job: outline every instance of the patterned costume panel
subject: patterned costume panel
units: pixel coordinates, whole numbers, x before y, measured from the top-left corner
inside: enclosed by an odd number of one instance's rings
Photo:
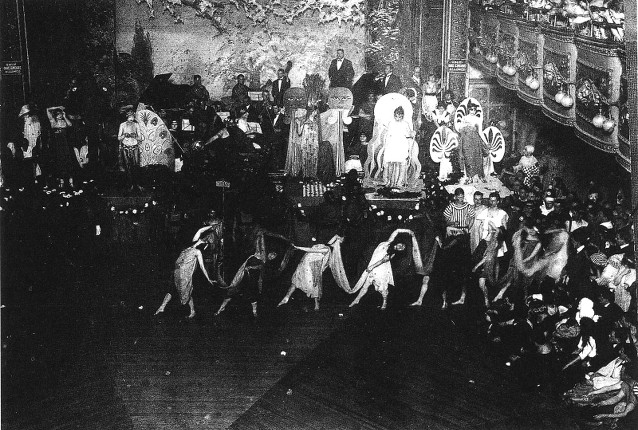
[[[155,113],[149,110],[143,109],[136,112],[136,119],[139,124],[144,139],[140,144],[140,166],[143,167],[149,165],[163,165],[173,169],[175,161],[171,134],[161,118]]]

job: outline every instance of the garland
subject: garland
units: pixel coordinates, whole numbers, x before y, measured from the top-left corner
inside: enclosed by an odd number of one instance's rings
[[[308,12],[313,15],[317,11],[319,24],[323,24],[336,21],[340,26],[343,21],[352,25],[364,25],[366,20],[365,15],[366,10],[365,0],[306,0],[296,1],[274,0],[160,0],[135,0],[138,4],[145,3],[149,9],[149,18],[155,18],[155,3],[160,3],[163,11],[173,17],[175,23],[182,23],[181,8],[188,7],[195,10],[195,15],[209,20],[222,34],[226,29],[220,24],[224,15],[226,6],[233,6],[235,10],[243,11],[244,15],[256,25],[260,24],[265,25],[271,17],[282,19],[285,23],[290,24]]]

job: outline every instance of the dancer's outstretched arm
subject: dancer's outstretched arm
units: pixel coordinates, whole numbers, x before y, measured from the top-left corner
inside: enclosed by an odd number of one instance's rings
[[[199,240],[203,232],[204,232],[213,228],[212,226],[205,226],[201,228],[195,233],[195,234],[192,239],[192,242],[195,242]]]
[[[202,271],[206,278],[210,284],[213,284],[213,282],[210,278],[208,273],[205,267],[202,254],[198,249],[197,256],[197,260]]]

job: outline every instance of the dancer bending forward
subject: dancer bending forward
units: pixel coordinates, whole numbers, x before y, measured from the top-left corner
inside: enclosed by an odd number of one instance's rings
[[[352,289],[349,286],[343,265],[340,248],[343,238],[339,236],[334,236],[327,245],[321,244],[314,245],[310,248],[293,246],[295,249],[303,251],[306,253],[302,258],[293,275],[290,288],[285,296],[278,305],[278,307],[287,303],[295,290],[298,289],[304,292],[309,297],[313,298],[315,302],[315,310],[319,310],[319,304],[322,294],[322,286],[323,272],[329,267],[338,286],[348,293],[352,293]]]
[[[381,309],[385,310],[387,306],[388,288],[389,285],[394,285],[394,278],[390,261],[396,253],[405,250],[405,244],[400,242],[395,242],[396,237],[402,233],[409,234],[412,239],[412,256],[417,273],[423,273],[422,262],[419,248],[417,240],[413,231],[408,229],[396,229],[386,241],[382,242],[377,246],[367,267],[352,291],[353,293],[360,292],[355,300],[351,303],[350,308],[358,304],[363,296],[366,294],[370,285],[374,285],[375,290],[379,292],[383,299]]]
[[[174,283],[180,298],[181,305],[188,303],[190,311],[188,318],[193,318],[195,314],[194,304],[192,296],[193,284],[193,275],[197,266],[199,266],[209,283],[214,284],[205,268],[201,251],[208,245],[200,239],[187,248],[182,251],[175,263],[174,274]],[[171,293],[167,293],[161,305],[157,310],[154,315],[164,312],[166,306],[172,298]]]

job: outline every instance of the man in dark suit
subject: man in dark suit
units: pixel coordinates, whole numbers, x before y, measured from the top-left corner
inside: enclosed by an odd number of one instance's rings
[[[354,70],[351,61],[344,58],[344,49],[338,48],[336,58],[332,60],[328,73],[330,81],[329,88],[340,87],[351,89],[352,87],[354,76]]]
[[[385,69],[385,75],[381,81],[382,87],[382,92],[385,96],[385,94],[399,92],[402,87],[401,79],[396,75],[393,74],[393,66],[389,64],[386,64]]]
[[[286,75],[284,69],[279,69],[277,73],[279,78],[272,83],[272,89],[273,105],[280,108],[284,106],[284,94],[287,89],[291,86],[289,78]]]

